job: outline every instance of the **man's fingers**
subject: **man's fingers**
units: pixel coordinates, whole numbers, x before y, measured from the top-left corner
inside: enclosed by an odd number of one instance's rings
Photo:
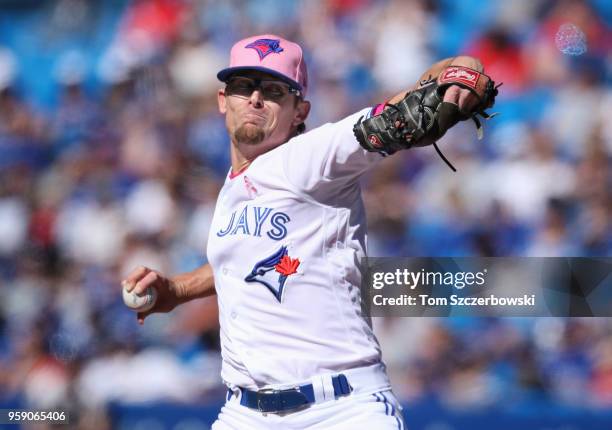
[[[143,313],[139,312],[138,314],[137,312],[137,320],[138,324],[143,325],[145,319],[148,314],[149,313]]]
[[[479,102],[478,97],[474,94],[468,89],[460,87],[456,85],[452,85],[445,92],[443,101],[446,102],[456,104],[459,108],[461,112],[468,113],[472,112]]]
[[[478,103],[478,98],[470,90],[466,89],[461,89],[459,96],[458,104],[461,111],[467,113],[471,113]]]
[[[143,324],[145,319],[150,315],[154,313],[154,308],[153,308],[143,312],[138,312],[137,315],[137,320],[140,325],[142,325]]]
[[[455,104],[459,104],[459,100],[461,89],[461,88],[455,85],[452,85],[445,91],[443,101],[446,102]]]
[[[140,266],[132,271],[122,282],[122,287],[127,289],[128,291],[132,291],[136,285],[138,281],[151,271],[148,267]]]
[[[121,282],[122,287],[138,295],[143,295],[147,288],[156,284],[163,277],[158,273],[144,266],[140,266],[133,271]],[[153,312],[149,310],[145,312],[137,312],[137,323],[143,326],[145,318]]]
[[[144,294],[144,293],[148,287],[155,284],[160,278],[159,274],[153,271],[148,272],[143,278],[138,281],[133,289],[136,295],[140,295]]]

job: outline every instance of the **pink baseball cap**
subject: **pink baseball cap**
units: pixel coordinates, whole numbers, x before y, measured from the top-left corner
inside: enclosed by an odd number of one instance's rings
[[[307,71],[302,49],[298,44],[275,35],[268,34],[248,37],[234,44],[231,50],[229,67],[218,72],[217,78],[224,82],[235,73],[250,70],[255,70],[264,72],[274,76],[286,82],[296,89],[300,90],[301,94],[305,96],[307,88]]]

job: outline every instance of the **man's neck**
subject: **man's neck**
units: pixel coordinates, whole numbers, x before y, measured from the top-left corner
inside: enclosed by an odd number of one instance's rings
[[[232,170],[231,174],[236,175],[243,171],[259,156],[279,146],[284,143],[276,144],[263,142],[257,145],[249,145],[232,142],[230,151]]]
[[[237,175],[241,172],[245,170],[251,163],[253,159],[248,159],[243,156],[235,150],[232,144],[231,157],[231,163],[232,167],[231,171],[231,175]]]

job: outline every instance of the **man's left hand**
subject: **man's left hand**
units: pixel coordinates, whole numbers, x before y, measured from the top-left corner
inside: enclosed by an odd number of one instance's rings
[[[445,92],[444,97],[442,101],[452,103],[458,106],[461,113],[467,115],[471,113],[477,107],[479,103],[479,99],[473,92],[468,89],[460,87],[456,85],[451,85]]]

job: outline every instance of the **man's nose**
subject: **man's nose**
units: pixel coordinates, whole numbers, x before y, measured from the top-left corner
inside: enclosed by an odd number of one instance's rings
[[[250,97],[250,101],[253,106],[256,107],[263,107],[264,103],[264,100],[263,95],[260,88],[256,88],[252,93]]]

